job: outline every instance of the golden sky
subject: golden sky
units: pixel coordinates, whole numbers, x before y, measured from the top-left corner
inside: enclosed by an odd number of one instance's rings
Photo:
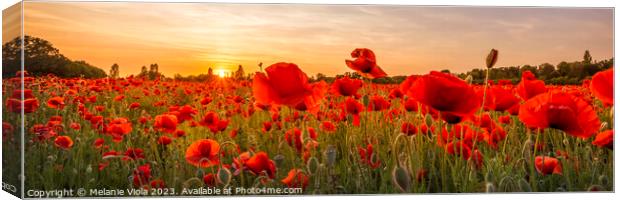
[[[491,48],[500,50],[497,66],[550,63],[581,60],[585,49],[589,49],[595,60],[611,58],[613,54],[613,9],[599,8],[524,8],[480,7],[443,7],[336,5],[174,3],[71,2],[25,2],[25,34],[43,38],[51,42],[66,56],[74,60],[84,60],[107,71],[113,63],[119,63],[122,76],[139,73],[141,66],[158,62],[160,71],[169,77],[177,73],[184,75],[206,73],[208,68],[234,70],[240,64],[249,72],[256,71],[258,62],[263,62],[265,67],[276,62],[292,62],[297,64],[310,76],[320,73],[332,75],[349,71],[344,62],[354,48],[364,47],[372,49],[377,56],[377,63],[390,75],[424,74],[431,70],[449,69],[454,72],[462,72],[484,65],[484,59]]]

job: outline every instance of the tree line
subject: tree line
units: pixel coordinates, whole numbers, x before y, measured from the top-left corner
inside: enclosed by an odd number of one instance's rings
[[[61,54],[50,42],[40,38],[26,35],[24,39],[24,63],[25,69],[35,76],[51,74],[62,77],[104,78],[102,77],[119,78],[120,66],[116,63],[111,66],[108,74],[103,70],[84,61],[77,60],[73,61]],[[519,82],[523,71],[530,71],[546,83],[559,85],[570,84],[579,84],[584,80],[589,78],[596,73],[609,68],[613,66],[613,58],[597,61],[593,61],[590,53],[587,49],[584,53],[583,60],[571,62],[562,61],[556,65],[545,63],[538,65],[529,65],[489,68],[489,80],[509,80],[515,83]],[[21,44],[22,40],[18,37],[3,45],[3,77],[14,77],[16,72],[21,70]],[[460,78],[469,80],[473,83],[480,84],[484,82],[486,74],[486,68],[480,67],[463,73],[454,73]],[[140,73],[134,76],[152,80],[166,78],[159,70],[159,65],[155,63],[148,66],[142,66]],[[207,74],[183,76],[176,74],[172,78],[178,81],[213,81],[219,77],[209,68]],[[330,76],[320,73],[310,77],[310,81],[325,81],[329,83],[344,76],[360,79],[362,78],[359,74],[350,72],[334,76]],[[239,65],[236,71],[228,74],[226,78],[237,80],[251,80],[253,73],[246,74],[242,65]],[[405,80],[407,76],[392,76],[372,80],[372,82],[380,84],[398,84]],[[262,62],[257,65],[262,71]],[[441,72],[451,73],[448,69]]]
[[[489,70],[489,80],[509,80],[517,84],[520,80],[522,72],[527,71],[531,71],[539,79],[548,84],[560,85],[573,84],[581,84],[582,81],[589,78],[598,72],[613,67],[613,58],[597,61],[593,61],[589,51],[587,49],[584,53],[583,60],[579,61],[569,62],[563,61],[555,65],[549,63],[545,63],[538,65],[528,65],[493,68]],[[486,74],[486,70],[481,68],[477,68],[467,72],[458,74],[457,74],[460,78],[467,79],[471,79],[472,82],[479,84],[484,82]]]
[[[52,45],[49,41],[35,37],[26,35],[23,40],[24,46],[24,67],[31,75],[40,76],[51,74],[61,77],[67,78],[72,77],[97,78],[102,78],[107,76],[103,70],[90,64],[85,61],[77,60],[73,61],[61,54],[59,50]],[[3,50],[2,57],[3,77],[14,77],[17,72],[21,70],[21,66],[22,56],[21,51],[22,39],[18,37],[2,45]]]

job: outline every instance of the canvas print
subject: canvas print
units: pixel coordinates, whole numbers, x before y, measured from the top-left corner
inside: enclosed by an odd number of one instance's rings
[[[2,57],[2,163],[3,190],[20,197],[92,197],[195,196],[385,194],[614,192],[614,84],[613,8],[373,5],[269,4],[110,2],[26,1],[3,10]]]

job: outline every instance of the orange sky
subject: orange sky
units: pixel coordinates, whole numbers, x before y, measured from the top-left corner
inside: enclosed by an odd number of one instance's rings
[[[74,60],[84,60],[107,71],[113,63],[119,63],[122,76],[138,73],[141,66],[158,62],[161,71],[168,77],[178,73],[184,75],[206,73],[208,68],[234,70],[238,64],[244,65],[246,72],[256,71],[258,62],[263,62],[265,66],[282,61],[296,63],[310,76],[320,73],[332,75],[349,71],[344,63],[353,49],[360,47],[370,48],[376,53],[378,64],[390,75],[424,74],[431,70],[449,69],[454,72],[461,72],[484,65],[484,59],[490,48],[497,48],[500,54],[497,66],[550,63],[581,60],[585,49],[589,49],[595,60],[613,57],[613,9],[462,7],[371,6],[337,5],[229,4],[205,3],[139,3],[103,2],[97,3],[25,2],[25,34],[48,39],[66,56]]]

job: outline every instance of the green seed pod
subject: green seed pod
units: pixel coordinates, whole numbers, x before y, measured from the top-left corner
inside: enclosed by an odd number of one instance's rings
[[[495,187],[493,183],[487,182],[486,185],[486,193],[491,193],[495,192]]]
[[[392,181],[393,183],[396,187],[398,189],[402,192],[407,192],[409,189],[411,185],[411,178],[408,172],[405,168],[397,166],[395,166],[392,172]]]
[[[433,117],[429,114],[426,114],[425,117],[425,122],[427,126],[431,126],[434,122],[434,121]],[[428,130],[432,132],[430,129]]]
[[[326,165],[330,167],[334,165],[336,161],[336,157],[337,153],[336,149],[333,145],[329,145],[327,148],[327,149],[324,154],[325,154],[326,160]]]
[[[307,162],[306,166],[309,173],[310,174],[315,174],[318,170],[320,165],[318,159],[314,157],[311,157]]]
[[[599,183],[600,184],[604,186],[607,186],[609,182],[609,180],[607,176],[605,175],[601,175],[598,177]]]
[[[532,192],[532,189],[529,183],[524,179],[520,179],[519,182],[519,187],[522,192]]]
[[[230,182],[232,177],[232,173],[227,168],[223,168],[223,167],[219,169],[216,176],[219,183],[224,184],[222,185],[227,186]]]
[[[283,155],[279,154],[275,156],[274,157],[273,159],[277,167],[282,167],[282,165],[284,161],[285,157]]]
[[[363,103],[365,107],[368,107],[369,103],[369,96],[368,95],[364,95],[363,98]]]
[[[86,168],[86,173],[92,173],[92,169],[93,170],[91,165],[89,164]]]

